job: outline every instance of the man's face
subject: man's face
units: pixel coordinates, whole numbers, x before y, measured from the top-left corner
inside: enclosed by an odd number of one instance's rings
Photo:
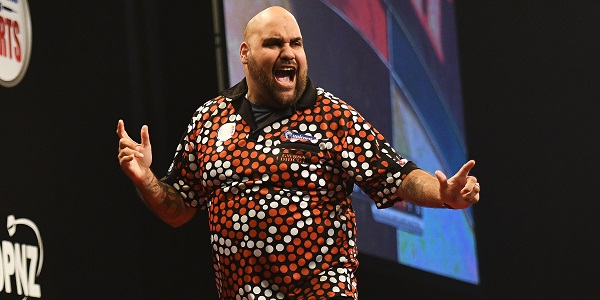
[[[251,35],[242,47],[242,62],[247,66],[247,78],[249,89],[248,98],[258,104],[274,107],[283,107],[291,105],[297,101],[304,91],[307,81],[307,63],[299,27],[294,19],[284,15],[253,26]]]

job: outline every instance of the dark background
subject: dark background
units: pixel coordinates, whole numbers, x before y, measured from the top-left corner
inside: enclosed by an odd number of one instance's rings
[[[18,87],[0,89],[1,171],[0,222],[10,214],[36,222],[44,241],[45,261],[38,281],[44,299],[216,299],[205,213],[198,214],[189,224],[175,230],[162,223],[139,202],[132,186],[118,166],[116,124],[122,117],[131,136],[138,140],[141,124],[149,124],[154,154],[153,170],[160,175],[166,171],[178,140],[194,110],[218,91],[211,1],[103,1],[99,3],[60,0],[54,1],[29,1],[33,27],[33,51],[28,72]],[[474,207],[481,282],[477,287],[362,255],[358,272],[361,300],[379,299],[452,298],[460,299],[559,298],[597,295],[599,227],[598,166],[598,88],[600,19],[597,15],[600,1],[455,1],[468,143],[471,158],[478,160],[474,172],[483,186],[482,201]],[[14,294],[10,296],[1,291],[0,299],[22,299]],[[0,240],[16,241],[0,229]]]

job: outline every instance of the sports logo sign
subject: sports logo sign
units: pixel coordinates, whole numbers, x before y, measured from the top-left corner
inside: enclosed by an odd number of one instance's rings
[[[0,85],[7,87],[14,87],[22,80],[27,70],[31,54],[32,41],[31,24],[29,8],[26,0],[0,0]]]
[[[25,218],[17,218],[13,215],[7,216],[6,228],[9,235],[9,239],[0,241],[0,298],[4,299],[2,295],[15,295],[26,296],[22,299],[35,298],[41,298],[41,286],[36,281],[40,275],[42,268],[44,257],[44,250],[40,232],[38,228],[34,222]],[[37,242],[32,245],[22,242],[22,236],[34,233]],[[18,233],[16,228],[21,228]]]

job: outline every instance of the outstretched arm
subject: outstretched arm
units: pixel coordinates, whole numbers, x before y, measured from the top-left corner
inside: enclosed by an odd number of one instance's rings
[[[422,170],[414,170],[408,174],[397,191],[397,195],[405,200],[420,206],[441,208],[446,207],[456,209],[463,209],[478,202],[480,197],[480,187],[475,176],[469,176],[470,171],[474,166],[476,161],[470,160],[462,166],[460,170],[455,175],[448,179],[445,174],[440,171],[436,171],[434,176]]]
[[[197,210],[187,206],[173,187],[159,180],[153,173],[150,168],[152,161],[152,154],[148,128],[145,124],[141,130],[141,144],[134,141],[129,137],[125,129],[123,120],[119,120],[116,133],[119,137],[119,152],[118,157],[120,165],[125,174],[130,178],[136,187],[141,197],[152,211],[168,224],[174,227],[182,225],[191,219]]]

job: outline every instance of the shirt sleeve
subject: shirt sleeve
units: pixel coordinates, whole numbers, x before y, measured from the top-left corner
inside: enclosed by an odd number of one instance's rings
[[[200,181],[202,168],[198,165],[202,160],[202,151],[198,150],[199,145],[202,140],[201,133],[203,112],[206,108],[206,104],[197,109],[190,122],[177,147],[174,158],[167,172],[166,176],[160,180],[170,185],[177,191],[188,206],[197,208],[206,209],[208,204],[206,199],[205,190]]]
[[[374,200],[378,208],[384,208],[392,206],[396,201],[403,201],[395,193],[400,186],[404,178],[412,171],[418,168],[416,164],[400,155],[395,150],[380,132],[379,132],[357,112],[349,106],[351,116],[346,137],[343,142],[342,153],[342,166],[351,177],[355,179],[355,184],[359,186],[370,198]]]

